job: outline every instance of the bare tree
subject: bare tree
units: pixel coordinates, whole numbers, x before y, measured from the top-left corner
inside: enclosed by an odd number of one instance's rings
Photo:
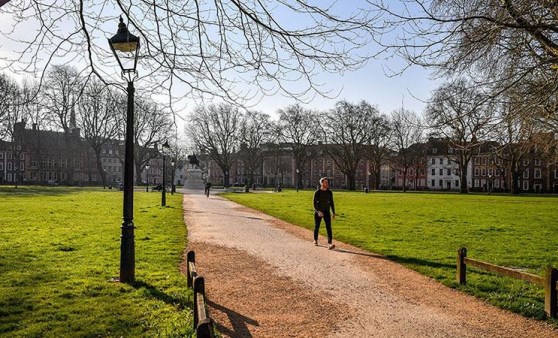
[[[46,111],[51,124],[61,129],[68,135],[72,128],[76,126],[75,115],[75,108],[84,87],[84,79],[81,78],[76,68],[66,65],[53,65],[46,75],[46,80],[42,94]]]
[[[448,139],[449,145],[452,150],[450,157],[459,167],[460,185],[460,193],[468,193],[467,180],[467,168],[475,150],[489,135],[494,124],[493,107],[480,90],[474,88],[472,84],[463,79],[459,79],[454,82],[443,85],[436,90],[427,107],[427,120],[433,131],[433,135]]]
[[[346,101],[341,101],[336,103],[335,107],[324,115],[323,123],[323,127],[327,150],[330,155],[337,166],[346,176],[349,190],[356,190],[355,180],[357,168],[359,164],[366,155],[366,145],[370,143],[371,137],[371,127],[375,118],[379,116],[377,108],[362,100],[359,104],[353,104]]]
[[[141,37],[140,78],[138,82],[153,91],[167,95],[171,104],[186,98],[218,96],[229,102],[256,99],[277,93],[303,99],[311,99],[315,93],[328,94],[328,90],[314,80],[314,75],[322,71],[335,73],[360,67],[373,56],[368,47],[375,32],[375,16],[364,3],[357,5],[333,0],[312,4],[301,0],[189,1],[170,0],[162,3],[142,2],[127,2],[102,0],[88,6],[82,2],[64,2],[53,5],[48,1],[40,0],[31,2],[10,2],[2,7],[3,16],[10,19],[11,24],[1,28],[0,34],[13,40],[17,54],[10,57],[2,64],[14,71],[41,72],[58,59],[71,60],[73,64],[83,64],[84,76],[93,74],[107,80],[117,74],[117,65],[104,41],[116,32],[118,16],[122,14],[131,32]],[[18,39],[14,33],[23,29],[27,32],[37,32]]]
[[[217,105],[212,104],[206,107],[199,106],[191,113],[187,131],[190,137],[193,139],[196,146],[202,153],[208,154],[211,159],[220,167],[224,175],[224,183],[225,187],[229,186],[230,169],[237,159],[242,138],[241,133],[243,114],[241,110],[229,104],[222,103]]]
[[[556,41],[558,29],[558,12],[554,1],[510,0],[404,0],[393,4],[378,0],[368,0],[385,14],[385,29],[390,31],[392,39],[382,39],[381,43],[389,49],[404,57],[409,63],[433,68],[441,78],[469,75],[478,85],[489,86],[494,89],[491,93],[495,97],[503,95],[519,86],[530,86],[522,100],[532,108],[539,105],[555,107],[555,97],[558,90],[558,45]],[[540,110],[526,109],[521,112],[529,117],[538,114]],[[554,108],[551,113],[554,117],[558,112]]]
[[[394,148],[398,154],[391,159],[397,170],[403,174],[403,192],[407,187],[407,175],[410,168],[419,164],[424,155],[421,148],[417,146],[423,139],[423,128],[421,119],[417,116],[415,112],[402,108],[399,110],[393,111],[391,115],[391,122],[393,133],[392,143]]]
[[[293,156],[295,168],[299,170],[299,174],[297,178],[297,187],[301,187],[304,167],[313,155],[311,146],[317,144],[321,139],[321,128],[319,122],[319,118],[316,112],[304,108],[298,104],[294,104],[278,111],[280,116],[278,122],[279,130],[281,131],[280,140],[289,150]]]
[[[376,189],[380,189],[381,181],[381,166],[386,163],[392,151],[390,147],[392,143],[392,135],[393,131],[389,119],[383,115],[376,115],[368,126],[370,137],[366,155],[370,162],[371,166],[370,170],[373,178],[373,182],[372,186]]]
[[[249,111],[245,114],[241,129],[241,141],[239,158],[242,162],[244,169],[244,175],[247,186],[254,184],[254,177],[258,170],[262,170],[262,165],[264,158],[264,152],[263,145],[270,141],[272,130],[272,123],[269,115],[254,111]]]
[[[158,152],[154,149],[157,143],[162,144],[167,140],[172,139],[172,121],[170,117],[170,112],[157,104],[144,99],[139,99],[135,101],[134,130],[134,143],[135,147],[134,156],[136,175],[136,184],[142,184],[141,174],[149,160],[154,157],[158,156]],[[124,99],[122,97],[120,126],[121,126],[120,132],[124,135],[125,130],[125,111]]]
[[[103,186],[108,185],[106,174],[102,161],[102,150],[105,145],[116,138],[118,134],[118,126],[117,122],[118,116],[118,107],[115,99],[109,88],[102,83],[97,81],[93,81],[86,87],[77,107],[77,122],[81,129],[84,138],[88,145],[94,152],[96,159],[96,167],[101,176]]]

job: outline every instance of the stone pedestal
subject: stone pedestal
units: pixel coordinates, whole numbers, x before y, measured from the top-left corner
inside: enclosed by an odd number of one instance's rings
[[[201,189],[203,190],[205,186],[205,183],[203,179],[202,170],[198,168],[187,168],[185,171],[185,175],[184,188],[187,189],[194,189],[198,190]]]

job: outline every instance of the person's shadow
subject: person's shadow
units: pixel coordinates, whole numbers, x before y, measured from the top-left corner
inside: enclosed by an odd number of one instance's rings
[[[225,327],[220,324],[215,322],[215,326],[219,332],[225,335],[232,337],[252,337],[247,324],[259,326],[258,322],[241,314],[230,309],[215,303],[207,299],[206,303],[209,308],[225,313],[228,317],[232,325],[232,330]]]

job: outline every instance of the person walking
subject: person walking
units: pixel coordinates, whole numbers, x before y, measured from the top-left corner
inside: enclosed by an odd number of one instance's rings
[[[208,181],[206,181],[205,185],[205,189],[204,194],[205,194],[208,199],[210,194],[211,183]]]
[[[332,191],[329,188],[329,180],[325,177],[320,178],[320,187],[316,191],[313,198],[314,216],[315,225],[314,230],[314,245],[318,246],[318,238],[321,221],[323,219],[325,224],[328,238],[328,249],[332,250],[335,246],[332,242],[332,234],[331,221],[336,217],[333,195]]]

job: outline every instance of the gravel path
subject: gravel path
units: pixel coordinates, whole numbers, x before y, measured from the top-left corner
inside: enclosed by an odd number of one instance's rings
[[[196,251],[196,265],[199,273],[205,277],[210,315],[215,319],[218,329],[227,337],[270,337],[274,336],[313,337],[558,337],[558,332],[545,323],[532,320],[501,310],[472,297],[465,295],[382,257],[339,242],[334,250],[327,250],[325,238],[320,238],[320,247],[313,246],[311,232],[213,195],[208,199],[198,191],[184,191],[185,220],[188,227],[189,248]],[[335,239],[335,221],[333,225]]]

